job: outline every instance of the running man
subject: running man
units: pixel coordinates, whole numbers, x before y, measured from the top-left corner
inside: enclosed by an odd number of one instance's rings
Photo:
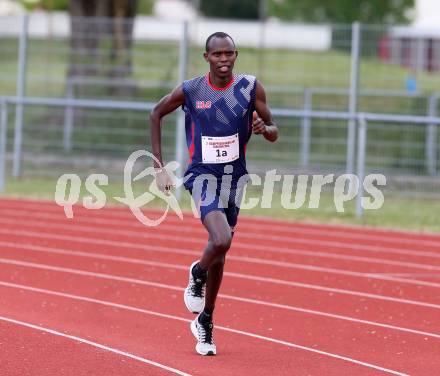
[[[246,145],[252,133],[263,136],[267,140],[273,142],[278,138],[278,131],[266,102],[265,89],[252,75],[233,74],[233,67],[238,55],[233,39],[227,33],[217,32],[207,37],[204,58],[209,64],[209,70],[207,74],[184,82],[160,100],[150,114],[152,152],[162,165],[155,164],[156,172],[156,183],[161,190],[168,194],[173,184],[163,165],[161,150],[161,119],[182,105],[186,115],[186,135],[189,152],[189,165],[185,174],[185,187],[191,194],[200,211],[201,220],[209,235],[209,239],[200,260],[194,262],[189,268],[189,283],[184,293],[184,301],[188,311],[199,314],[191,324],[191,331],[197,340],[196,351],[202,355],[216,355],[216,347],[214,343],[212,318],[218,292],[221,284],[226,254],[230,247],[236,223],[244,185],[239,183],[246,180],[247,174],[245,157]]]

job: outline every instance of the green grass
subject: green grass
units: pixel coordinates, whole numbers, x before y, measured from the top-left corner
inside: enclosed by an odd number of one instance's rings
[[[436,200],[407,198],[385,194],[385,201],[383,207],[378,210],[366,210],[364,216],[360,219],[355,216],[355,202],[351,201],[345,204],[345,212],[341,213],[336,212],[332,194],[323,192],[318,209],[308,209],[308,194],[305,203],[300,209],[285,209],[281,204],[281,197],[279,193],[275,193],[272,202],[272,206],[269,210],[259,207],[249,210],[242,210],[241,214],[248,216],[261,216],[280,219],[306,221],[316,223],[355,225],[361,225],[382,228],[402,229],[414,231],[440,232],[440,223],[438,219],[438,213],[440,213],[440,202]],[[8,179],[6,191],[2,196],[11,197],[22,197],[40,199],[54,200],[57,178],[27,178],[22,179]],[[105,192],[108,199],[108,204],[122,205],[112,198],[124,196],[122,182],[109,179],[111,184],[102,188]],[[184,191],[181,203],[183,210],[191,211],[189,194]],[[132,186],[136,197],[145,191],[144,185],[139,183]],[[262,192],[254,188],[248,191],[247,198],[258,198]],[[158,209],[162,206],[160,202],[153,202],[149,207]],[[82,188],[81,197],[89,194]]]

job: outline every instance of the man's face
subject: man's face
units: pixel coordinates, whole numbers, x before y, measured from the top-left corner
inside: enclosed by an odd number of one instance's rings
[[[238,54],[231,39],[229,38],[222,38],[214,37],[209,41],[208,48],[208,52],[204,53],[205,60],[210,64],[210,71],[219,77],[227,77],[231,75],[234,64]]]

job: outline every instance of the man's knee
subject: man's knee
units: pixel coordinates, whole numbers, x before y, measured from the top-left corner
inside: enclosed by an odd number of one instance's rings
[[[225,254],[229,249],[231,245],[232,237],[230,232],[224,232],[226,233],[219,234],[211,239],[213,247],[216,252],[221,254]]]

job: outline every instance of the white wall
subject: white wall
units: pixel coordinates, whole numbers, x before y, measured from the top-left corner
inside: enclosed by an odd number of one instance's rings
[[[266,48],[286,48],[308,50],[328,50],[331,46],[331,28],[327,26],[315,25],[308,25],[276,22],[269,22],[263,26],[257,22],[250,22],[211,20],[199,20],[194,28],[191,38],[196,43],[203,46],[207,36],[217,31],[222,31],[226,32],[232,36],[238,46],[247,47],[259,47],[262,40]]]
[[[440,0],[416,0],[415,19],[413,25],[419,28],[431,28],[440,29]]]
[[[20,14],[24,12],[24,8],[18,3],[14,1],[10,0],[0,0],[0,16],[11,15],[16,15]]]

